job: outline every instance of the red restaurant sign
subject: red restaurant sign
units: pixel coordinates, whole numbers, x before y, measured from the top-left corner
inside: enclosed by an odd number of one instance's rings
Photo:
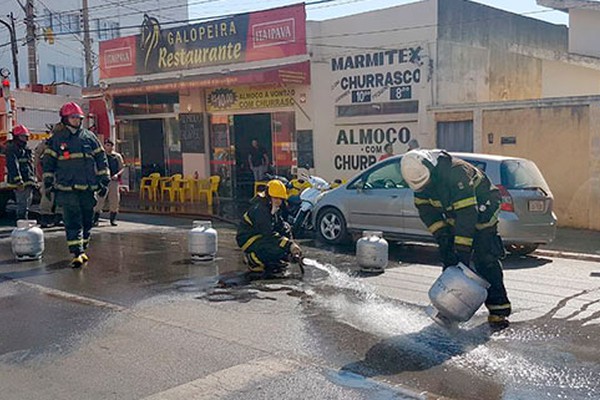
[[[164,29],[156,18],[145,16],[140,35],[100,42],[101,79],[199,68],[213,66],[281,58],[306,54],[306,17],[303,3],[259,12],[242,14],[222,19]]]

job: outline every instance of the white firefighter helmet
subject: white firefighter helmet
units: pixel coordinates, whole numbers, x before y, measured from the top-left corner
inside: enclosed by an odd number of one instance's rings
[[[424,188],[429,182],[431,178],[431,168],[437,164],[437,161],[431,152],[424,150],[412,150],[403,155],[401,162],[401,172],[404,179],[410,187],[412,189],[417,192],[423,190]]]

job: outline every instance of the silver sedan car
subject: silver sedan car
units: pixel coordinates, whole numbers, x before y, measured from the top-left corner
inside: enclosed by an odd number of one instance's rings
[[[413,192],[403,180],[399,166],[402,154],[377,163],[334,190],[324,193],[318,200],[313,215],[313,224],[320,239],[326,243],[335,244],[349,239],[351,234],[366,230],[383,231],[385,237],[393,240],[404,241],[410,240],[431,241],[433,238],[421,220],[414,204]],[[508,251],[514,254],[524,255],[532,252],[541,244],[548,244],[555,238],[557,218],[553,211],[553,196],[543,176],[533,161],[520,158],[470,153],[451,153],[454,157],[459,157],[481,169],[501,191],[502,199],[499,226],[499,232]]]

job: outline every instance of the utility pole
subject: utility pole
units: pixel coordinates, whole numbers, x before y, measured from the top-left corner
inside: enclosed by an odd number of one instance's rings
[[[28,48],[28,61],[29,83],[31,85],[38,83],[37,70],[36,37],[35,34],[34,7],[33,0],[27,0],[25,7],[26,18],[25,21],[27,28],[26,40]]]
[[[83,24],[84,56],[85,60],[86,82],[86,87],[90,87],[93,86],[93,66],[91,52],[91,41],[89,27],[89,15],[88,0],[82,0],[82,14]]]
[[[13,67],[13,71],[15,78],[15,82],[17,90],[20,85],[19,78],[18,59],[17,55],[18,51],[17,41],[15,32],[14,19],[12,11],[8,16],[11,20],[10,24],[1,19],[0,18],[0,23],[6,26],[9,31],[11,44]]]

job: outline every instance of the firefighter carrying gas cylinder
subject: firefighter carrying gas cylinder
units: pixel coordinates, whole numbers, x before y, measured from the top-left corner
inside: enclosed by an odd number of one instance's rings
[[[83,111],[79,105],[72,101],[63,105],[60,110],[61,123],[55,125],[44,156],[43,167],[44,184],[47,196],[54,191],[56,204],[62,207],[68,248],[73,255],[71,266],[75,268],[81,267],[90,258],[84,253],[89,243],[93,221],[94,207],[96,203],[95,196],[95,190],[102,196],[106,195],[107,189],[110,179],[107,158],[103,148],[98,139],[93,133],[82,127]]]
[[[497,232],[498,216],[502,199],[499,191],[484,173],[467,162],[453,157],[443,150],[412,150],[404,155],[401,160],[401,169],[403,177],[414,192],[415,204],[419,212],[420,217],[437,241],[444,268],[461,262],[468,267],[473,257],[476,272],[489,282],[490,286],[485,304],[489,312],[488,321],[492,329],[505,329],[509,324],[508,317],[511,312],[511,306],[504,285],[502,267],[500,260],[505,254],[502,241]]]
[[[282,220],[281,213],[281,206],[287,198],[287,191],[285,185],[280,180],[270,180],[265,192],[259,192],[251,201],[251,206],[248,211],[243,214],[242,220],[238,228],[236,239],[237,243],[244,252],[244,261],[248,266],[249,272],[261,274],[265,278],[281,276],[286,271],[290,258],[296,260],[301,257],[301,249],[291,238],[289,225]]]
[[[37,187],[33,152],[27,146],[30,134],[28,129],[22,125],[16,125],[12,131],[13,139],[7,143],[6,155],[8,178],[8,184],[15,189],[16,211],[16,219],[27,219],[33,196],[33,191]]]

